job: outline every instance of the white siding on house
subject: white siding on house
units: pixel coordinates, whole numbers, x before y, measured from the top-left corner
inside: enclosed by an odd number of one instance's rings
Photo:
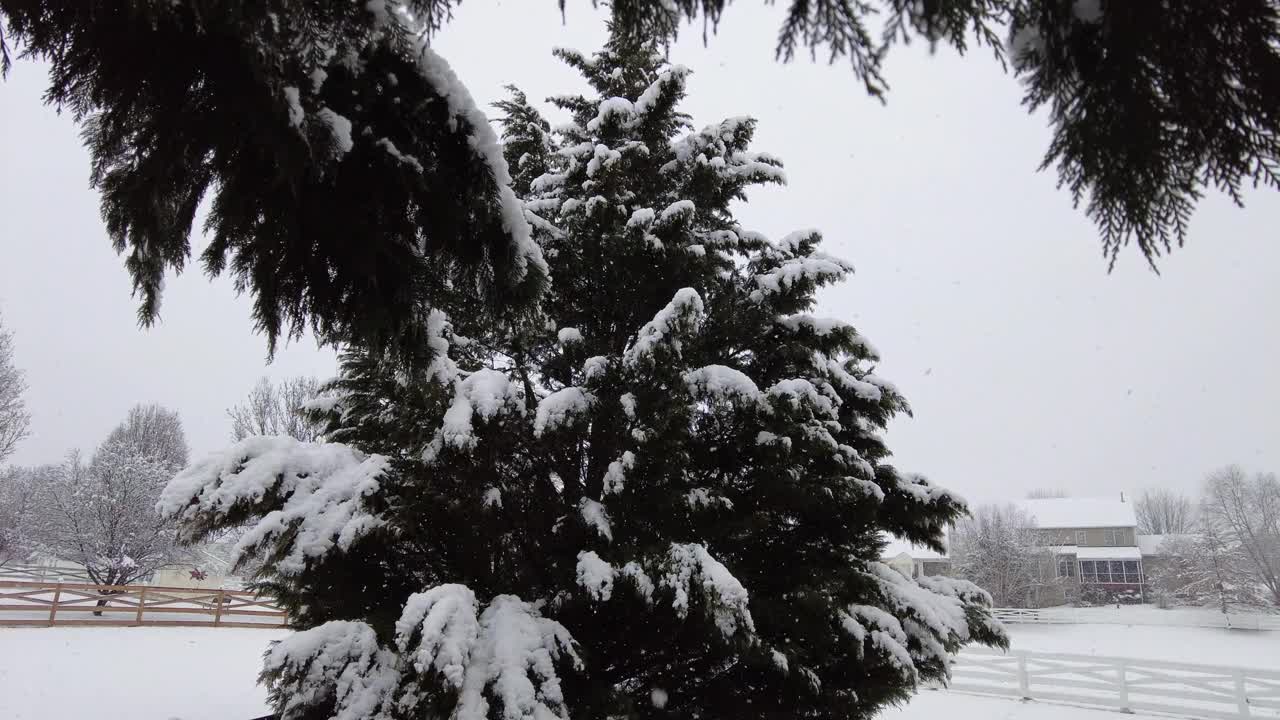
[[[1077,547],[1075,554],[1080,560],[1092,559],[1140,559],[1142,555],[1139,547]]]

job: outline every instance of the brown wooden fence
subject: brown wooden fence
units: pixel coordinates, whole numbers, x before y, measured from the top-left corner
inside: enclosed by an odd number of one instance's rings
[[[285,626],[286,612],[268,598],[259,597],[251,592],[215,589],[211,590],[140,585],[104,586],[88,583],[0,581],[0,626],[176,626],[276,628]]]

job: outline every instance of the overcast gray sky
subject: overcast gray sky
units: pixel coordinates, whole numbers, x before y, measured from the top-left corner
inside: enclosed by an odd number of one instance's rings
[[[987,55],[930,54],[920,45],[898,50],[887,67],[892,88],[887,108],[868,98],[845,65],[775,64],[770,53],[779,18],[777,9],[739,2],[704,49],[699,26],[688,29],[671,58],[694,69],[685,108],[699,125],[746,113],[760,119],[756,146],[785,160],[790,187],[756,191],[738,215],[744,225],[777,236],[797,228],[820,227],[832,251],[858,266],[852,282],[824,294],[819,311],[855,323],[883,353],[880,374],[896,382],[913,404],[916,416],[896,421],[888,437],[901,468],[919,471],[977,501],[1021,496],[1034,487],[1062,487],[1082,496],[1165,485],[1191,490],[1209,469],[1233,461],[1254,469],[1280,470],[1280,243],[1280,194],[1252,193],[1243,211],[1214,195],[1202,203],[1193,221],[1189,245],[1161,262],[1159,277],[1131,250],[1108,275],[1094,229],[1049,175],[1034,172],[1049,138],[1043,117],[1029,117],[1019,105],[1020,87]],[[242,397],[259,375],[332,374],[334,357],[306,342],[286,347],[268,367],[263,337],[251,335],[248,298],[237,298],[227,278],[210,283],[195,270],[169,281],[159,327],[137,330],[127,275],[105,236],[94,195],[87,187],[88,161],[71,121],[38,103],[45,79],[41,66],[21,62],[0,89],[0,312],[16,336],[17,362],[28,372],[32,433],[12,461],[27,464],[57,461],[69,448],[94,446],[136,401],[155,401],[180,410],[194,454],[216,450],[229,436],[225,409]],[[470,1],[462,6],[435,43],[479,100],[491,103],[513,82],[535,99],[579,88],[579,78],[549,55],[555,45],[594,51],[605,38],[600,14],[577,2],[563,25],[553,2]]]

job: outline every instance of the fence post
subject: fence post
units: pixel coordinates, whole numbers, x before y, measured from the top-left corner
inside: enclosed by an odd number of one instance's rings
[[[1031,699],[1029,687],[1030,683],[1027,668],[1027,658],[1025,652],[1019,651],[1016,656],[1017,658],[1017,676],[1019,691],[1022,698],[1029,700]]]
[[[1125,661],[1121,659],[1116,662],[1119,701],[1119,710],[1128,714],[1133,712],[1129,705],[1129,700],[1127,682]]]
[[[138,601],[138,608],[135,619],[136,624],[141,625],[143,620],[143,616],[145,604],[146,592],[147,589],[144,585],[139,594]]]
[[[56,586],[52,605],[50,610],[48,622],[49,626],[54,626],[57,608],[62,588],[62,584],[60,581]]]
[[[1238,713],[1241,718],[1246,718],[1250,717],[1250,709],[1245,687],[1245,680],[1243,670],[1235,670],[1233,673],[1234,688],[1238,709]]]
[[[217,595],[217,605],[216,607],[214,625],[216,626],[220,625],[221,617],[225,594],[225,590],[219,589]]]

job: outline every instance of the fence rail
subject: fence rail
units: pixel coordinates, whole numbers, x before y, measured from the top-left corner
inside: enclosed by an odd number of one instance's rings
[[[1118,609],[1111,607],[1081,608],[1063,607],[1032,609],[998,608],[993,610],[994,618],[1005,623],[1063,624],[1102,624],[1155,625],[1280,631],[1280,615],[1245,613],[1224,614],[1213,610],[1197,608],[1177,608],[1165,610],[1156,608],[1127,606]]]
[[[182,626],[271,628],[284,626],[287,618],[285,611],[272,601],[249,592],[216,589],[210,590],[142,585],[108,586],[85,583],[10,581],[0,580],[0,626]]]
[[[1128,712],[1143,711],[1172,714],[1209,720],[1239,720],[1245,718],[1280,718],[1280,671],[1083,655],[1013,651],[1006,653],[968,648],[956,656],[948,688],[959,691],[1100,706]]]

